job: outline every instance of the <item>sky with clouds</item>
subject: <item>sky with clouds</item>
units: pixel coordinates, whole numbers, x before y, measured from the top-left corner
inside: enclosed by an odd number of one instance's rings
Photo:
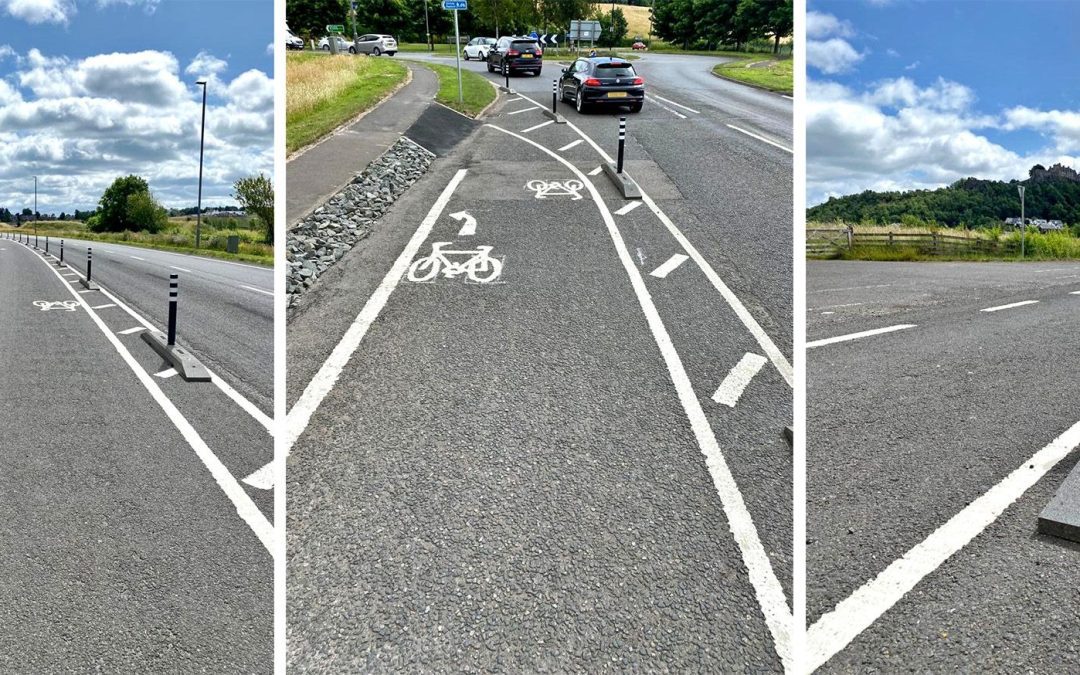
[[[1026,178],[1031,165],[1061,163],[1080,170],[1080,15],[1080,2],[1073,0],[807,0],[807,203],[811,206],[828,198],[867,190],[904,190],[940,187],[963,177],[1009,180]]]
[[[203,206],[233,204],[232,184],[244,175],[273,173],[273,1],[261,0],[0,0],[0,206],[16,211],[33,205],[34,175],[38,177],[38,210],[44,214],[95,208],[103,190],[117,177],[134,173],[147,179],[156,198],[169,207],[195,206],[197,200],[202,92],[196,81],[208,80]]]

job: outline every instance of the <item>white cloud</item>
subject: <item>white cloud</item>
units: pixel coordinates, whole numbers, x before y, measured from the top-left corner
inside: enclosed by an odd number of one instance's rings
[[[864,58],[864,54],[857,52],[846,40],[839,38],[832,38],[824,41],[814,40],[808,40],[806,47],[807,64],[827,74],[835,74],[850,70],[852,66]]]
[[[1032,129],[1051,137],[1057,151],[1065,153],[1075,153],[1080,152],[1080,111],[1042,111],[1022,106],[1006,109],[1004,128],[1008,130]]]
[[[818,39],[833,36],[850,37],[854,34],[854,30],[849,22],[839,19],[833,15],[812,11],[806,11],[806,36],[810,39]]]
[[[0,0],[0,7],[11,17],[25,21],[31,24],[54,23],[66,24],[71,16],[76,13],[75,5],[73,0]]]

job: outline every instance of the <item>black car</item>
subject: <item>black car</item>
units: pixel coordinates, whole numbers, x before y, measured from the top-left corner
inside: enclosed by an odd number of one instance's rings
[[[636,74],[632,65],[627,61],[613,57],[591,57],[578,59],[563,71],[559,83],[559,93],[563,101],[573,102],[579,113],[595,105],[614,106],[628,106],[632,112],[639,112],[642,108],[645,96],[644,79]]]
[[[527,37],[519,37],[503,36],[490,49],[487,56],[487,67],[489,72],[499,72],[505,74],[527,71],[537,75],[541,74],[543,51],[533,38]]]

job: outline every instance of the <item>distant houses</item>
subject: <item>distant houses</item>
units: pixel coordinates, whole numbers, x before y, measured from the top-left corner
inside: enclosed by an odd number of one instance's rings
[[[1059,220],[1048,220],[1036,218],[1025,218],[1027,226],[1033,226],[1038,228],[1040,232],[1045,233],[1053,231],[1060,231],[1065,229],[1064,223]],[[1021,219],[1017,217],[1005,218],[1005,225],[1012,227],[1019,227],[1021,224]]]

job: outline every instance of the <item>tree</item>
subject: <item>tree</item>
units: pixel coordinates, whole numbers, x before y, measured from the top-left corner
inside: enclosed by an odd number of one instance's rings
[[[159,232],[168,222],[166,210],[153,198],[149,191],[132,193],[127,197],[126,215],[129,225],[152,234]]]
[[[120,231],[136,229],[128,217],[128,197],[133,194],[149,192],[149,187],[146,180],[136,175],[117,178],[104,192],[99,202],[99,231]]]
[[[662,39],[673,44],[681,45],[685,49],[689,48],[691,42],[697,39],[697,23],[694,4],[692,0],[656,0],[653,11],[653,32]]]
[[[274,190],[270,179],[261,174],[242,178],[234,184],[235,198],[247,211],[255,216],[262,224],[264,228],[264,243],[273,244],[274,236]]]
[[[600,21],[603,30],[597,44],[602,47],[613,48],[619,46],[626,37],[628,26],[627,20],[621,9],[617,8],[605,13],[598,10],[593,14],[592,19]]]
[[[304,34],[310,37],[315,37],[325,35],[325,25],[344,23],[349,13],[344,0],[286,0],[286,16],[290,29],[299,34]]]

